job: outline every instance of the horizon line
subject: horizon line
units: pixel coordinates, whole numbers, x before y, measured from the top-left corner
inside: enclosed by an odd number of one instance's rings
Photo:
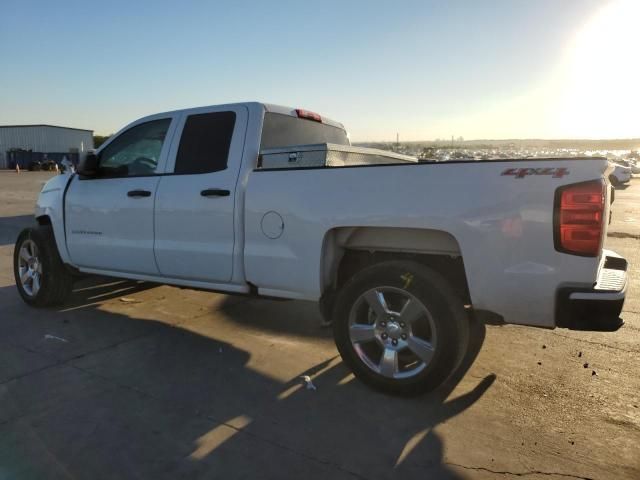
[[[627,138],[496,138],[466,139],[462,140],[452,139],[456,143],[479,142],[494,142],[498,141],[502,142],[511,141],[530,141],[577,142],[607,142],[624,141],[628,142],[633,141],[640,142],[640,137],[629,137]],[[426,140],[400,140],[399,143],[439,142],[445,142],[449,143],[452,141],[448,139]],[[396,140],[354,140],[354,143],[398,143]]]

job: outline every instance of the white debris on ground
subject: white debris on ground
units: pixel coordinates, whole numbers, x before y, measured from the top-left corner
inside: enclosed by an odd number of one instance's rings
[[[307,390],[317,390],[316,386],[313,383],[310,376],[307,375],[299,377],[304,380],[303,381],[305,385]]]
[[[61,337],[56,336],[49,334],[45,334],[44,337],[45,340],[54,340],[66,343],[69,341]]]
[[[140,303],[143,301],[134,298],[128,297],[121,297],[119,300],[124,303]]]

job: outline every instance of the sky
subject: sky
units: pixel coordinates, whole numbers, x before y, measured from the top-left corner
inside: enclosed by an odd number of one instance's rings
[[[3,0],[0,9],[0,125],[44,123],[92,129],[98,134],[111,134],[138,117],[172,109],[255,100],[309,109],[344,123],[354,141],[400,140],[429,140],[462,136],[466,139],[544,138],[640,138],[640,35],[636,32],[640,16],[640,0],[430,0],[202,1],[177,0],[91,2],[86,0]]]

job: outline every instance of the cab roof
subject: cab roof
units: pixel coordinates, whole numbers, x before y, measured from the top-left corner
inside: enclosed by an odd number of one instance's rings
[[[160,112],[146,116],[135,121],[137,122],[144,119],[156,118],[163,115],[180,113],[192,111],[197,111],[198,109],[212,107],[230,107],[245,106],[251,111],[257,107],[262,109],[267,112],[275,113],[298,117],[297,109],[295,108],[279,105],[260,102],[248,101],[250,102],[242,102],[226,104],[209,105],[205,105],[174,110],[172,111]],[[329,125],[345,130],[344,125],[327,117],[320,115],[323,124]]]
[[[298,116],[296,108],[272,104],[262,103],[263,106],[267,112],[277,113],[282,114],[288,115],[296,117]],[[322,123],[330,125],[344,130],[343,124],[328,118],[322,115],[320,115],[322,119]]]

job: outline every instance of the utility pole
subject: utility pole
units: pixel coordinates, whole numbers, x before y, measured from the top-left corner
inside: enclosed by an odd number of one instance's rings
[[[451,147],[453,150],[454,146],[454,135],[452,135],[451,140]]]

